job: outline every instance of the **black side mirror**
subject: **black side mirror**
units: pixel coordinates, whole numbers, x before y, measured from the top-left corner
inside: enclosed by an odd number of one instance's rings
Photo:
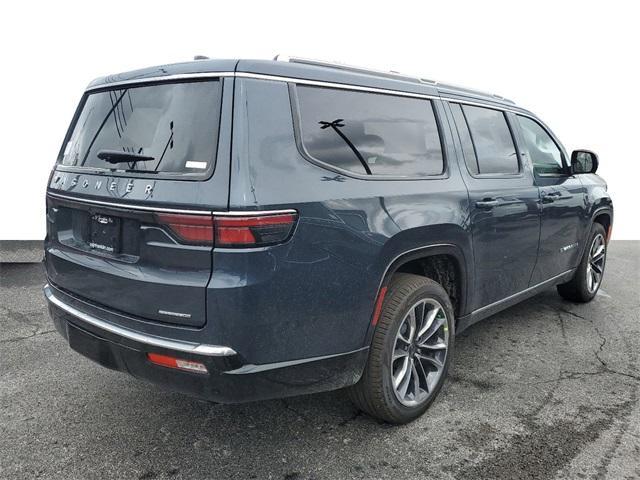
[[[595,173],[599,165],[598,156],[594,152],[586,150],[573,150],[571,157],[571,170],[573,174]]]

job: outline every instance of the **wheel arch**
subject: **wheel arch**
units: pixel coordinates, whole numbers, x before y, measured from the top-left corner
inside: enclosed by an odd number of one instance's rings
[[[384,271],[378,288],[373,315],[376,315],[380,296],[389,284],[394,274],[402,272],[421,275],[440,283],[450,296],[453,304],[456,318],[466,313],[468,293],[468,273],[466,259],[463,251],[459,246],[449,243],[440,243],[412,249],[399,254],[391,260]],[[370,344],[375,327],[372,320],[367,334],[366,345]]]
[[[611,209],[607,207],[603,207],[605,208],[600,208],[595,211],[592,216],[592,226],[594,223],[598,223],[602,225],[607,235],[606,238],[607,243],[608,243],[611,231],[613,220],[613,213]]]

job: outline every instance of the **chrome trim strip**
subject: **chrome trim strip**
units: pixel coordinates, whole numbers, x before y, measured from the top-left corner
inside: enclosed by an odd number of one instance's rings
[[[178,80],[225,77],[234,77],[278,81],[309,85],[328,87],[340,89],[370,92],[417,98],[440,99],[438,95],[419,94],[392,89],[386,89],[374,87],[369,87],[347,84],[313,80],[291,77],[243,72],[211,72],[209,73],[180,74],[158,77],[151,77],[143,79],[135,79],[116,82],[87,87],[86,92],[99,89],[108,88],[130,84],[134,84],[156,82],[166,82]]]
[[[491,108],[527,116],[537,120],[534,115],[500,104],[495,104],[488,100],[484,104],[482,98],[476,101],[461,99],[445,96],[414,93],[400,90],[361,86],[357,85],[305,79],[294,77],[243,72],[201,72],[203,73],[180,74],[127,80],[87,87],[85,92],[124,85],[145,83],[208,78],[231,77],[246,78],[288,82],[300,84],[356,91],[395,95],[405,97],[429,99],[437,99],[450,102]],[[498,103],[502,100],[495,98]]]
[[[299,84],[326,87],[347,90],[386,94],[415,98],[434,99],[440,99],[439,95],[432,95],[415,93],[392,89],[386,89],[382,88],[361,86],[349,84],[312,80],[291,77],[260,74],[244,72],[236,72],[234,76],[241,78],[247,78],[288,82]]]
[[[171,75],[124,80],[115,82],[92,86],[88,86],[85,90],[87,92],[95,90],[133,84],[140,84],[156,82],[160,82],[180,80],[200,79],[224,77],[230,77],[234,76],[234,72],[202,72],[198,73],[176,74]]]
[[[204,210],[178,209],[146,206],[140,205],[132,205],[120,203],[95,200],[82,198],[82,197],[71,196],[59,194],[52,192],[47,192],[47,195],[51,197],[81,203],[85,203],[95,205],[99,205],[112,207],[155,212],[184,214],[205,215],[211,215],[212,211]]]
[[[50,197],[81,203],[85,203],[126,209],[167,213],[202,215],[231,216],[259,216],[279,214],[293,214],[298,212],[293,209],[267,210],[252,210],[218,211],[190,209],[178,209],[148,206],[95,200],[78,197],[59,194],[52,192],[46,192]]]
[[[369,345],[355,350],[343,353],[333,354],[296,360],[287,361],[265,364],[247,364],[237,369],[223,372],[226,374],[238,375],[239,374],[249,374],[293,366],[337,357],[344,356],[364,351],[369,349]]]
[[[238,354],[232,348],[223,346],[200,344],[178,340],[174,340],[141,333],[124,328],[105,321],[79,310],[72,306],[65,303],[55,296],[50,285],[46,284],[44,287],[44,292],[47,300],[70,315],[97,328],[146,345],[194,354],[217,357],[220,356],[229,356]]]
[[[433,95],[408,92],[400,90],[361,86],[356,85],[304,79],[299,78],[242,72],[236,72],[234,77],[260,79],[266,80],[290,82],[300,84],[340,89],[393,95],[407,97],[446,101],[484,107],[502,111],[507,111],[529,117],[538,120],[536,117],[529,113],[497,103],[490,103],[493,101],[499,101],[499,99],[493,100],[486,100],[485,104],[481,98],[476,101],[472,101],[439,95]]]
[[[531,118],[539,122],[540,120],[532,114],[527,112],[512,108],[502,105],[498,105],[490,103],[485,103],[456,98],[442,96],[440,99],[447,102],[487,108],[500,111],[513,113],[519,115]]]
[[[504,298],[475,310],[467,315],[475,315],[482,312],[514,299],[521,295],[523,295],[533,290],[543,286],[548,283],[551,283],[556,280],[576,270],[575,267],[564,272],[554,276],[537,284],[527,288],[521,291]]]

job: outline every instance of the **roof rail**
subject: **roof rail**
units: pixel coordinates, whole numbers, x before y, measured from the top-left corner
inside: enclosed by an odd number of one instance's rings
[[[431,84],[435,85],[437,82],[433,80],[426,79],[394,71],[385,71],[364,67],[349,65],[341,62],[320,60],[282,55],[279,54],[274,57],[274,61],[280,61],[310,65],[328,67],[359,73],[371,73],[380,76],[396,79]]]
[[[443,83],[438,81],[401,73],[396,71],[384,71],[363,67],[349,65],[340,62],[311,59],[300,57],[296,57],[278,54],[274,58],[275,61],[279,61],[317,66],[327,67],[359,73],[367,73],[388,78],[422,83],[442,88],[462,91],[477,95],[494,98],[507,103],[516,104],[512,101],[502,96],[481,91],[453,84]]]

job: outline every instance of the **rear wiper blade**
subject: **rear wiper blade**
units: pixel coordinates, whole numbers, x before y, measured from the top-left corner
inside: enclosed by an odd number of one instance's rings
[[[100,150],[97,155],[98,158],[112,164],[124,163],[128,163],[133,164],[137,162],[155,160],[155,157],[134,153],[115,150]]]
[[[123,171],[126,173],[134,173],[153,174],[157,174],[162,173],[157,171],[151,170],[132,169],[128,169]]]

